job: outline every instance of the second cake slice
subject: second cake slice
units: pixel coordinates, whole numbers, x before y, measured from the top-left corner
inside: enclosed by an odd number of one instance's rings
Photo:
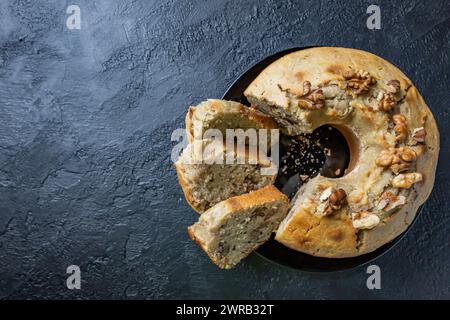
[[[249,193],[227,199],[217,204],[201,215],[198,222],[188,228],[188,232],[192,239],[196,241],[203,249],[207,253],[211,260],[221,268],[228,269],[233,267],[270,238],[271,234],[277,229],[280,223],[286,216],[289,206],[289,199],[275,187],[270,185]]]

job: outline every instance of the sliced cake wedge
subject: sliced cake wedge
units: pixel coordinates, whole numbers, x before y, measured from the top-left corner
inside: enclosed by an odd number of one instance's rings
[[[289,199],[275,187],[272,184],[258,190],[245,194],[227,199],[217,204],[201,215],[199,221],[188,228],[188,232],[191,238],[197,242],[208,255],[213,262],[221,268],[226,269],[232,268],[270,238],[271,234],[277,229],[281,221],[286,217],[289,206]]]
[[[240,149],[232,150],[227,150],[224,144],[220,141],[212,139],[210,140],[196,140],[187,146],[175,164],[176,171],[186,199],[193,209],[200,213],[205,211],[214,205],[225,199],[259,189],[267,185],[274,183],[277,172],[276,166],[266,157],[259,157],[256,151],[248,147],[241,151]],[[228,157],[233,160],[231,163],[226,162]],[[203,158],[198,158],[200,152]],[[270,171],[270,175],[265,171]]]

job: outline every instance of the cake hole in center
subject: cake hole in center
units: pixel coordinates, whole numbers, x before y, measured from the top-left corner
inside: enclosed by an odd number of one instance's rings
[[[354,150],[357,150],[357,142],[356,138],[348,128],[331,125],[325,125],[318,128],[309,134],[305,134],[295,137],[283,135],[280,136],[280,165],[277,178],[274,185],[291,199],[302,185],[319,173],[323,176],[331,178],[338,178],[343,176],[352,170],[357,160],[357,156]]]

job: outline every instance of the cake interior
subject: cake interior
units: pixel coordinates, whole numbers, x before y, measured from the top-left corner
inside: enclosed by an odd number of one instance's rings
[[[250,209],[246,209],[236,212],[216,231],[218,235],[209,245],[210,252],[214,252],[216,259],[223,262],[228,265],[235,265],[260,245],[269,239],[271,235],[278,227],[280,220],[285,216],[279,214],[280,203],[269,203],[259,207]]]

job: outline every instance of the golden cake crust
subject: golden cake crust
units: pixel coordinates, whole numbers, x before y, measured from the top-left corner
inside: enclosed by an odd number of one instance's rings
[[[226,124],[226,129],[232,129],[237,128],[246,129],[250,128],[261,129],[277,129],[277,124],[273,119],[259,112],[252,108],[248,108],[240,103],[233,101],[214,99],[209,99],[196,106],[190,106],[185,118],[187,139],[189,143],[193,142],[195,138],[194,126],[196,121],[200,125],[201,129],[200,136],[195,139],[202,139],[203,131],[208,129],[215,128],[214,123],[218,120],[227,117],[232,118]]]
[[[225,223],[224,221],[231,219],[235,215],[244,210],[250,210],[269,204],[278,208],[277,215],[280,215],[278,222],[282,219],[288,210],[289,202],[287,196],[282,193],[273,185],[269,185],[249,193],[229,198],[217,204],[204,213],[199,220],[199,222],[193,225],[188,228],[188,234],[208,255],[213,262],[220,267],[226,269],[232,268],[236,264],[227,261],[226,257],[222,257],[222,259],[218,259],[213,251],[209,246],[216,230]],[[243,253],[243,257],[247,256],[260,245],[256,245]],[[267,219],[270,219],[272,215],[268,210],[265,214]]]

